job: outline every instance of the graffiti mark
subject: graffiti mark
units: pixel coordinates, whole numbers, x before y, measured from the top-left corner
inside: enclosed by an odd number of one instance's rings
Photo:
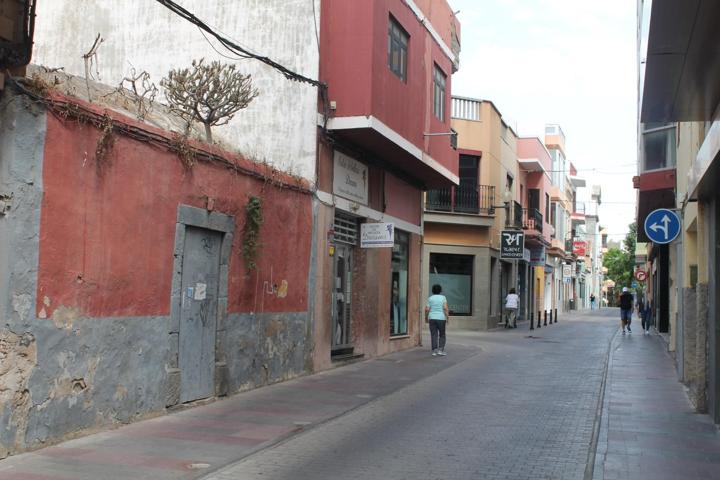
[[[213,249],[214,243],[212,238],[203,237],[201,241],[202,247],[206,252],[206,253],[211,254],[213,253]]]

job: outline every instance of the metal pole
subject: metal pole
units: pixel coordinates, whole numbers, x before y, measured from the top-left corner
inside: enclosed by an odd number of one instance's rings
[[[530,312],[530,330],[534,330],[534,313],[532,312]]]
[[[543,326],[547,326],[547,310],[545,310],[544,313],[544,317]]]
[[[554,313],[554,320],[556,324],[558,321],[558,315],[557,308],[555,308]]]
[[[541,327],[541,311],[538,311],[537,324],[537,328],[540,329]]]

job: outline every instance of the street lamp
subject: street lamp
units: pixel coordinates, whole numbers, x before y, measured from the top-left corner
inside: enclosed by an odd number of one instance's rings
[[[490,210],[493,215],[496,208],[503,208],[506,214],[505,217],[505,226],[510,226],[510,207],[512,200],[512,193],[509,188],[506,188],[503,194],[503,205],[499,206],[491,205]]]

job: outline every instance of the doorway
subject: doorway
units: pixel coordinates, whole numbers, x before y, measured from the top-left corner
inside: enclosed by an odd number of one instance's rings
[[[181,380],[180,402],[183,403],[209,397],[214,395],[215,350],[216,338],[216,323],[220,259],[220,253],[223,235],[219,232],[195,227],[187,227],[185,233],[185,242],[183,251],[181,288],[182,296],[180,315],[178,361]]]
[[[351,354],[353,349],[351,340],[352,288],[353,249],[351,245],[338,243],[335,250],[333,265],[332,311],[332,338],[331,355],[338,355]]]

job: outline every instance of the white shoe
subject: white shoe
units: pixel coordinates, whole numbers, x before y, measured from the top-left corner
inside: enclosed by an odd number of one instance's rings
[[[441,351],[438,351],[437,355],[442,356],[447,356],[447,353],[443,350],[439,350]]]
[[[437,350],[433,350],[432,352],[432,356],[436,356],[438,355],[438,351]]]

